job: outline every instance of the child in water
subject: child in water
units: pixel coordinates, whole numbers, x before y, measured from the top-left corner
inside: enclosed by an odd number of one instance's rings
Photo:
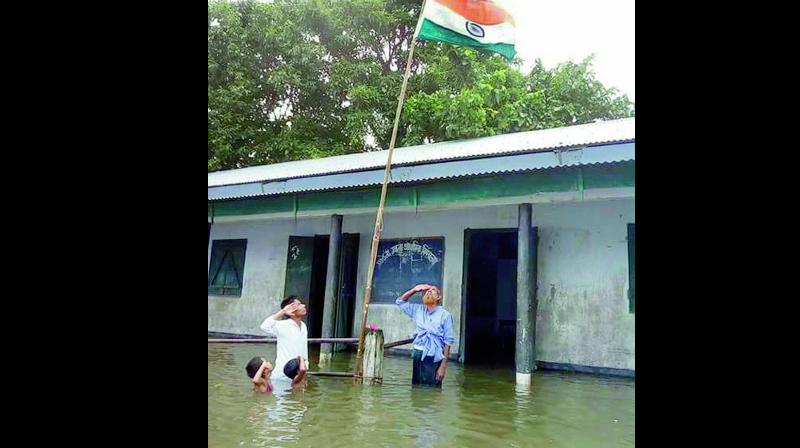
[[[273,391],[273,386],[270,379],[273,368],[272,364],[261,357],[255,357],[246,365],[246,371],[253,383],[255,392],[268,393]],[[288,361],[284,368],[284,374],[292,380],[291,385],[294,386],[301,384],[306,377],[307,367],[306,362],[301,355]]]
[[[307,369],[307,361],[301,356],[297,356],[297,357],[289,360],[284,367],[284,373],[288,378],[292,380],[292,386],[300,385],[306,377]]]
[[[260,357],[255,357],[246,365],[246,370],[248,377],[250,377],[253,383],[255,392],[270,393],[273,389],[270,378],[273,368],[272,364]]]

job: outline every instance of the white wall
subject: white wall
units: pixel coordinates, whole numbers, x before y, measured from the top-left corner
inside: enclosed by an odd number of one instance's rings
[[[627,199],[606,201],[534,205],[534,225],[539,226],[539,316],[537,320],[537,360],[616,368],[634,369],[634,322],[627,305],[627,257],[626,224],[634,221],[634,200]],[[208,296],[208,331],[248,334],[261,334],[257,327],[264,318],[278,309],[284,287],[288,235],[329,234],[330,217],[307,217],[219,223],[212,226],[211,239],[248,238],[242,298]],[[460,334],[461,320],[461,294],[464,228],[512,228],[517,226],[517,207],[512,204],[489,207],[419,212],[388,212],[385,217],[382,238],[428,237],[441,236],[445,238],[443,305],[453,315],[455,329]],[[371,214],[345,215],[343,221],[343,233],[361,233],[357,285],[358,292],[354,330],[358,328],[361,319],[364,287],[375,216]],[[413,323],[393,305],[371,304],[368,321],[384,329],[386,341],[408,338],[413,332]],[[459,334],[453,352],[460,352]]]
[[[627,296],[628,280],[627,224],[635,221],[634,200],[624,200],[539,207],[535,212],[539,228],[537,340],[537,359],[554,362],[635,370],[635,315],[629,313]]]

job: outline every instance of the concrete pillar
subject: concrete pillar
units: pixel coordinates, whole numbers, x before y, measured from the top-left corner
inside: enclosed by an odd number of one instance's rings
[[[340,264],[342,240],[342,215],[332,215],[331,222],[326,281],[324,300],[322,331],[322,338],[330,338],[334,337],[336,313],[340,272]],[[333,350],[333,344],[327,343],[322,343],[320,349],[320,359],[319,364],[324,365],[330,362]]]
[[[535,291],[536,287],[534,273],[533,242],[531,225],[532,221],[532,204],[519,204],[518,231],[517,278],[517,314],[515,359],[516,369],[516,383],[525,386],[529,386],[531,382],[531,374],[535,369],[535,327],[536,323],[535,314]]]

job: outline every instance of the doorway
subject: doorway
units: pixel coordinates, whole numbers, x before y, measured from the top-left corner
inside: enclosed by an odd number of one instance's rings
[[[471,364],[514,365],[515,355],[517,302],[517,229],[492,229],[480,230],[466,229],[465,234],[465,272],[464,321],[463,362]]]
[[[334,335],[335,338],[346,338],[353,337],[353,327],[355,312],[356,287],[358,268],[358,259],[360,236],[359,234],[343,234],[340,263],[339,281],[339,285]],[[343,351],[348,347],[346,344],[334,344],[334,351]]]
[[[289,236],[284,297],[295,294],[305,300],[308,310],[306,321],[309,338],[321,338],[324,312],[324,302],[330,239],[329,235],[317,235],[312,237],[304,236]],[[335,312],[334,337],[351,337],[354,314],[359,234],[343,234],[340,264],[338,300],[339,305]]]
[[[329,235],[318,235],[313,237],[297,236],[289,236],[284,297],[297,294],[306,304],[308,311],[306,322],[309,338],[317,338],[321,336],[322,321],[324,305],[324,294],[327,266]]]

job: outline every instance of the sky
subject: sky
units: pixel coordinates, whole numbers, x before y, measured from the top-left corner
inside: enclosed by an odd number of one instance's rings
[[[511,9],[517,24],[516,47],[519,56],[525,60],[525,69],[529,68],[538,56],[548,68],[570,59],[577,62],[592,53],[595,54],[594,68],[598,79],[608,87],[614,87],[634,101],[635,95],[635,0],[507,0],[498,2]]]

